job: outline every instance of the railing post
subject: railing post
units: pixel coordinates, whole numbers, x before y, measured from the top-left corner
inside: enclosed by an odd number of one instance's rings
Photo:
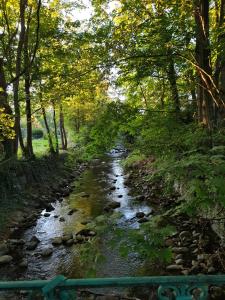
[[[176,286],[170,285],[161,285],[158,289],[158,294],[159,300],[167,300],[174,299],[174,296],[176,300],[193,300],[193,297],[196,293],[198,300],[206,300],[208,295],[208,286],[196,286],[184,284],[181,284]]]

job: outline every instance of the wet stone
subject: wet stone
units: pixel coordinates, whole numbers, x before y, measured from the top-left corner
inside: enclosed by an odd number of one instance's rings
[[[28,267],[28,263],[27,259],[23,258],[25,259],[21,259],[23,260],[19,263],[19,267],[23,268],[27,268]]]
[[[9,251],[7,244],[6,246],[6,243],[1,243],[0,246],[0,256],[7,254],[8,254],[8,250]]]
[[[183,269],[184,268],[180,265],[170,265],[166,267],[166,270],[171,271],[178,271]]]
[[[137,218],[141,218],[145,217],[145,213],[143,212],[137,212],[136,215]]]
[[[4,256],[0,256],[0,265],[2,265],[10,263],[13,259],[13,257],[9,255],[2,255]]]
[[[44,217],[49,217],[50,215],[50,213],[44,213]]]
[[[61,222],[65,222],[65,218],[64,217],[60,217],[59,220]]]
[[[42,249],[41,256],[44,257],[48,257],[52,255],[53,251],[53,249],[51,248],[47,248],[43,250]]]
[[[62,242],[63,242],[61,237],[55,237],[52,241],[52,245],[57,246],[62,244]]]
[[[145,223],[149,221],[149,219],[145,217],[140,219],[137,221],[140,223]]]

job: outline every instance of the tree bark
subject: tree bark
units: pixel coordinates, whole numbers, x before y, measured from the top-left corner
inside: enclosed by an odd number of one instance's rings
[[[22,52],[24,43],[25,35],[25,17],[26,1],[28,0],[20,0],[20,32],[17,50],[16,61],[16,80],[13,84],[13,95],[15,114],[15,123],[14,127],[15,131],[14,150],[15,155],[17,155],[18,149],[18,142],[19,140],[20,144],[23,155],[25,155],[26,150],[24,145],[21,128],[20,121],[21,117],[20,114],[19,93],[19,87],[21,68]]]
[[[29,20],[28,22],[27,29],[26,31],[24,43],[24,64],[25,72],[24,76],[25,82],[25,87],[24,92],[25,90],[26,108],[26,116],[27,134],[26,153],[26,157],[28,158],[32,158],[34,157],[32,139],[32,121],[31,104],[31,100],[30,85],[31,81],[30,70],[31,68],[29,58],[29,52],[28,48],[29,38]]]
[[[65,130],[64,117],[63,113],[62,104],[60,104],[60,130],[61,140],[62,148],[63,150],[67,150],[67,135]]]
[[[195,12],[196,34],[196,50],[195,48],[196,55],[196,59],[198,66],[197,70],[199,75],[198,78],[197,103],[198,105],[198,121],[206,125],[208,129],[212,130],[214,123],[214,111],[213,106],[214,100],[212,95],[213,89],[211,78],[212,72],[210,61],[210,57],[211,53],[210,51],[209,34],[209,0],[194,0],[195,8]]]
[[[55,105],[54,101],[52,101],[53,113],[53,120],[54,126],[55,142],[55,153],[58,154],[59,152],[59,144],[58,140],[57,127],[56,114]]]

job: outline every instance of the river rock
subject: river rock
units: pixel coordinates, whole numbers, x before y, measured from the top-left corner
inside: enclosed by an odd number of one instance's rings
[[[197,259],[198,261],[202,261],[206,259],[207,259],[208,255],[207,257],[207,254],[199,254],[198,256],[197,254]]]
[[[178,254],[177,256],[176,254],[175,260],[182,259],[183,257],[183,255],[182,254]]]
[[[185,253],[189,252],[189,249],[186,247],[173,247],[172,250],[173,252],[178,254]]]
[[[179,237],[182,239],[191,237],[190,236],[190,232],[188,231],[184,231],[180,232]]]
[[[35,236],[34,235],[28,243],[27,242],[26,249],[29,250],[34,250],[40,242],[40,240]]]
[[[182,269],[181,273],[186,276],[189,275],[189,270],[187,269],[183,270]]]
[[[54,218],[58,218],[59,216],[58,215],[54,215]]]
[[[5,243],[1,243],[0,246],[0,256],[2,256],[6,254],[8,254],[9,250],[7,244]]]
[[[182,259],[179,259],[175,260],[175,263],[178,265],[182,265],[184,262],[184,260]]]
[[[145,223],[149,221],[149,219],[145,217],[142,218],[137,221],[140,223]]]
[[[78,210],[74,208],[70,210],[69,209],[68,215],[73,215],[73,213],[74,213]]]
[[[179,271],[183,269],[183,266],[179,265],[170,265],[166,267],[166,270],[171,271]]]
[[[72,246],[74,244],[74,240],[72,239],[68,239],[70,240],[67,240],[65,244],[67,245],[65,246]]]
[[[114,186],[110,188],[111,191],[116,190],[116,187]]]
[[[115,209],[119,207],[120,207],[121,203],[120,205],[120,202],[115,201],[111,201],[104,209],[105,211],[109,211],[113,209]]]
[[[13,259],[13,257],[9,255],[2,255],[4,256],[0,256],[0,265],[2,265],[10,263]]]
[[[140,201],[144,201],[145,200],[145,196],[143,195],[138,195],[140,196],[136,196],[134,200]]]
[[[90,229],[85,228],[81,230],[75,235],[77,236],[81,235],[79,236],[88,236],[86,237],[95,236],[96,235],[96,231],[95,233],[94,231]]]
[[[65,222],[65,218],[64,217],[60,217],[59,220],[61,222]]]
[[[54,210],[54,206],[53,208],[52,204],[48,204],[46,207],[46,212],[50,212]]]
[[[119,197],[117,198],[122,198],[124,196],[121,194],[117,196]]]
[[[49,217],[50,215],[50,213],[44,213],[44,217]]]
[[[53,249],[51,248],[45,248],[47,249],[43,249],[41,253],[41,256],[44,257],[48,257],[52,255],[53,251]]]
[[[71,239],[73,238],[72,234],[64,234],[62,237],[62,241],[65,242],[66,242]]]
[[[216,272],[216,269],[212,266],[208,268],[207,272],[210,274],[212,274]]]
[[[74,238],[74,243],[82,243],[85,239],[85,237],[81,235],[77,235],[75,239]]]
[[[23,268],[27,268],[28,267],[28,263],[27,259],[23,258],[21,262],[19,263],[19,267]]]
[[[53,237],[52,244],[52,245],[57,246],[62,244],[62,242],[63,242],[61,237],[55,237],[54,239]]]
[[[141,218],[145,217],[145,213],[143,212],[137,212],[136,215],[137,218]]]

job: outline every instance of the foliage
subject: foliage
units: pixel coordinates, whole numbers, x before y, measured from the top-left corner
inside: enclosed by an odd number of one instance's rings
[[[12,139],[14,138],[14,132],[13,128],[14,124],[13,120],[10,115],[5,113],[4,111],[5,110],[0,108],[0,142],[5,140],[5,138]]]
[[[42,129],[36,128],[37,129],[33,129],[32,135],[33,139],[39,139],[43,137],[44,135],[44,133]]]

